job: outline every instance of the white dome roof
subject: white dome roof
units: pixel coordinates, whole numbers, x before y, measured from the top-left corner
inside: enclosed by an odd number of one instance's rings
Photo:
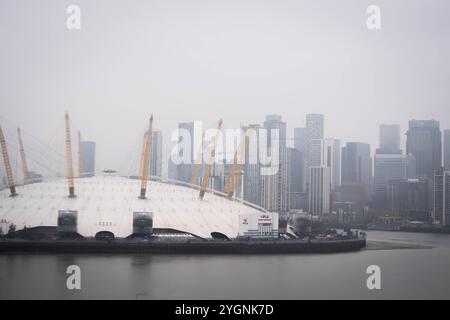
[[[16,224],[17,230],[39,226],[57,226],[58,210],[74,210],[78,212],[78,233],[86,237],[94,236],[98,231],[111,231],[117,237],[125,237],[132,234],[133,220],[133,212],[153,212],[153,228],[170,228],[194,234],[206,238],[210,237],[213,231],[221,232],[229,237],[236,237],[238,233],[238,215],[263,211],[263,209],[255,206],[250,206],[237,201],[231,201],[222,196],[210,193],[206,194],[204,200],[199,200],[198,195],[199,191],[195,189],[163,182],[149,181],[147,188],[147,199],[139,199],[140,180],[114,176],[96,176],[75,179],[75,190],[76,198],[68,198],[68,185],[66,179],[56,179],[17,187],[17,196],[9,197],[9,189],[0,191],[0,219],[3,223],[4,227],[11,223]]]

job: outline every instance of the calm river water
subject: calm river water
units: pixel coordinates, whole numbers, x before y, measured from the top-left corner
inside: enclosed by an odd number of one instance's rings
[[[0,255],[0,299],[281,299],[406,299],[417,298],[450,299],[450,235],[368,231],[369,248],[358,252],[333,254],[263,255],[21,255]],[[381,267],[381,290],[368,290],[366,284],[366,267],[376,264]],[[68,290],[66,286],[66,268],[70,265],[78,265],[81,269],[81,290]]]

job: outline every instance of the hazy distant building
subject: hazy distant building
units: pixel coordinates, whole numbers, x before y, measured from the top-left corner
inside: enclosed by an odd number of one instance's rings
[[[315,166],[319,166],[321,165],[322,151],[322,147],[323,139],[311,139],[309,143],[309,150],[308,155],[309,153],[308,162],[308,166],[311,167]]]
[[[415,158],[413,155],[389,154],[376,154],[374,160],[374,194],[375,198],[374,204],[375,208],[379,211],[387,210],[389,208],[387,198],[387,189],[389,180],[411,179],[416,177]]]
[[[162,175],[162,132],[158,130],[156,130],[152,132],[152,150],[151,159],[150,172],[151,176],[161,177]]]
[[[400,145],[400,125],[396,124],[392,124],[390,125],[386,124],[382,124],[379,128],[379,147],[376,151],[376,153],[381,154],[401,154],[402,152]]]
[[[323,139],[324,135],[324,115],[322,114],[307,114],[306,117],[306,126],[307,134],[309,139]]]
[[[413,154],[416,158],[416,166],[417,176],[430,179],[434,176],[434,171],[440,169],[442,165],[442,155],[441,132],[439,126],[439,122],[435,120],[409,120],[409,128],[407,133],[406,152],[408,154]]]
[[[320,216],[330,213],[331,185],[330,168],[323,166],[315,166],[310,168],[309,195],[309,213]]]
[[[289,187],[288,164],[286,142],[286,124],[279,115],[267,115],[263,126],[267,131],[267,144],[268,150],[272,150],[271,131],[272,129],[278,130],[279,138],[279,144],[278,148],[279,160],[278,170],[276,174],[270,175],[264,175],[262,178],[262,205],[266,210],[279,213],[288,212],[289,208]]]
[[[170,154],[167,160],[168,176],[168,178],[171,180],[177,180],[178,175],[177,174],[177,166],[172,160]]]
[[[248,131],[248,144],[249,142],[248,150],[249,152],[245,154],[245,162],[243,166],[243,198],[244,200],[259,206],[263,205],[262,204],[262,184],[261,167],[260,163],[258,159],[259,155],[259,141],[260,131],[262,128],[262,126],[258,124],[254,124],[241,128],[245,131],[249,130]]]
[[[434,178],[434,186],[433,209],[433,223],[445,226],[450,226],[450,171],[441,171],[436,171]]]
[[[342,184],[364,184],[364,188],[366,196],[366,201],[370,201],[372,194],[372,161],[370,151],[370,145],[365,143],[353,142],[348,142],[345,147],[342,148]]]
[[[303,153],[295,148],[288,148],[289,167],[290,177],[290,192],[302,192],[303,190],[302,181],[303,183]]]
[[[182,157],[187,156],[184,158],[188,159],[188,163],[181,163],[176,165],[176,180],[182,181],[184,182],[191,183],[192,176],[193,172],[193,158],[197,156],[193,154],[194,152],[194,122],[182,122],[178,124],[178,130],[186,130],[190,135],[190,145],[189,143],[190,148],[187,150],[179,150],[179,156]],[[183,139],[182,134],[180,134],[179,139],[179,143],[181,143]],[[188,146],[187,142],[185,145]]]
[[[428,206],[429,208],[428,185],[428,181],[423,179],[401,179],[397,180],[391,180],[388,184],[388,199],[389,209],[391,214],[397,215],[406,220],[415,221],[422,221],[424,222],[429,221],[430,216]]]
[[[326,166],[330,167],[331,173],[331,184],[333,189],[339,186],[341,182],[341,153],[340,140],[328,138],[326,139],[312,139],[309,144],[309,166]]]
[[[358,217],[362,217],[364,212],[364,208],[366,203],[365,188],[364,183],[346,183],[337,188],[336,192],[332,192],[331,198],[332,200],[332,211],[337,212],[342,208],[342,204],[345,203],[346,205],[351,207],[351,212],[354,212]]]
[[[448,130],[444,130],[444,167],[446,171],[450,171],[450,129],[446,129]]]
[[[308,136],[306,127],[299,127],[294,129],[294,149],[298,150],[301,154],[297,156],[301,158],[301,163],[302,161],[300,172],[295,169],[290,173],[291,179],[300,180],[300,191],[290,191],[290,209],[302,209],[307,210],[307,197],[306,188],[307,184],[306,177],[306,164],[308,152]],[[300,161],[297,157],[296,161]]]
[[[330,171],[331,177],[331,184],[333,191],[341,185],[341,151],[340,140],[336,139],[329,138],[321,140],[321,157],[320,166],[326,166],[330,167],[331,173]]]
[[[301,151],[294,148],[288,148],[289,169],[290,181],[290,209],[302,209],[301,198],[300,193],[303,193],[303,173],[304,175],[303,168],[304,163],[303,154]]]
[[[307,129],[304,127],[300,127],[298,128],[294,128],[294,148],[300,151],[305,155],[307,151],[307,146],[308,142],[307,135]]]
[[[306,183],[310,182],[309,181],[309,176],[310,170],[308,169],[312,166],[320,166],[320,151],[317,147],[318,145],[316,140],[313,144],[313,140],[320,139],[324,139],[324,115],[320,114],[306,114],[306,124],[305,128],[306,134],[306,145],[304,166],[305,168],[304,174]]]
[[[95,150],[96,146],[95,142],[91,141],[81,141],[81,150],[83,165],[82,164],[83,171],[83,175],[86,176],[91,176],[95,175]]]
[[[413,154],[416,158],[416,169],[417,177],[429,181],[428,186],[428,200],[433,198],[433,183],[432,183],[435,171],[442,169],[442,147],[440,126],[438,121],[434,120],[409,120],[409,128],[407,133],[406,152]],[[433,203],[431,199],[428,203],[429,207],[429,211],[433,210]]]

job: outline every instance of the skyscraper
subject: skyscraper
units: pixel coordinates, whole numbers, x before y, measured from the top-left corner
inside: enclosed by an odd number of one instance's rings
[[[324,139],[324,115],[320,114],[306,114],[306,128],[305,126],[306,133],[306,139],[305,162],[304,164],[305,168],[305,172],[304,174],[306,183],[310,182],[309,181],[309,176],[310,172],[309,168],[312,166],[316,166],[320,165],[320,151],[317,147],[317,140],[313,146],[311,145],[313,140],[320,139]]]
[[[436,171],[434,178],[434,186],[433,209],[433,223],[445,226],[450,226],[450,171],[438,170],[440,171]]]
[[[309,143],[309,153],[308,151],[309,156],[308,161],[308,165],[309,167],[316,166],[320,166],[321,164],[323,139],[311,139]]]
[[[151,156],[150,175],[160,177],[162,176],[162,132],[158,130],[154,130],[152,134],[152,152]]]
[[[303,178],[303,156],[302,152],[294,148],[288,148],[288,153],[290,169],[290,174],[291,178],[290,181],[290,192],[302,192],[303,188],[302,184]]]
[[[290,209],[301,209],[301,205],[300,201],[301,197],[301,193],[303,192],[303,169],[304,171],[303,162],[303,153],[295,148],[288,148],[289,169],[290,183]]]
[[[366,201],[370,201],[372,193],[372,161],[370,151],[370,145],[365,143],[353,142],[347,142],[345,147],[342,148],[342,184],[364,184],[364,186],[366,197]]]
[[[320,166],[326,166],[330,167],[331,173],[330,171],[331,177],[331,185],[333,190],[337,189],[341,184],[341,151],[340,140],[336,139],[329,138],[321,140],[321,157]]]
[[[253,124],[248,126],[241,128],[248,133],[248,144],[249,142],[248,150],[249,152],[245,154],[245,162],[243,168],[244,172],[243,185],[243,198],[244,200],[259,206],[263,205],[261,200],[262,196],[262,178],[260,170],[261,170],[260,162],[258,161],[259,153],[259,137],[262,126],[258,124]]]
[[[190,142],[183,145],[190,147],[186,150],[179,150],[180,157],[184,156],[188,159],[189,163],[181,163],[176,165],[176,179],[184,182],[191,183],[193,171],[194,147],[194,122],[181,122],[178,126],[178,130],[185,130],[189,133],[190,137]],[[179,139],[179,143],[183,141],[183,137],[180,133]]]
[[[450,171],[450,129],[446,129],[445,131],[444,129],[444,167],[446,171]]]
[[[82,154],[83,164],[82,169],[83,167],[83,175],[86,176],[91,176],[95,175],[95,142],[91,141],[81,141]]]
[[[279,115],[268,115],[264,123],[264,128],[267,129],[267,142],[268,150],[272,150],[271,130],[278,130],[279,140],[278,152],[279,158],[278,170],[277,170],[276,174],[270,175],[264,175],[262,181],[262,206],[267,210],[280,213],[288,212],[289,208],[289,188],[288,165],[286,142],[286,124]]]
[[[400,125],[396,124],[392,124],[390,125],[386,124],[382,124],[379,128],[379,147],[376,151],[376,153],[381,154],[401,154],[402,152],[400,146]]]
[[[325,214],[329,214],[331,205],[330,204],[330,191],[331,184],[330,175],[330,167],[320,166],[314,166],[310,168],[309,195],[309,213],[321,216]]]
[[[294,128],[294,148],[300,151],[305,155],[307,150],[307,145],[308,141],[307,136],[307,132],[306,128],[302,127],[298,127],[300,128]]]
[[[407,154],[412,153],[416,158],[416,170],[418,176],[432,180],[435,171],[440,169],[442,165],[442,155],[441,132],[439,126],[439,122],[435,120],[409,120],[409,128],[407,133],[406,152]]]
[[[428,181],[423,179],[399,179],[395,180],[390,180],[388,184],[388,201],[390,213],[398,215],[404,219],[412,221],[416,220],[425,222],[429,220],[429,212]]]
[[[387,210],[389,207],[387,201],[388,196],[387,191],[388,181],[396,179],[411,179],[416,177],[415,170],[415,157],[412,155],[390,154],[376,154],[374,161],[374,191],[375,201],[374,205],[376,209],[380,211]]]
[[[308,138],[309,139],[323,139],[324,135],[324,115],[320,114],[307,114],[306,117],[306,127]]]
[[[438,121],[434,120],[409,120],[409,128],[407,133],[406,152],[413,154],[416,158],[416,169],[417,177],[426,180],[428,187],[429,211],[433,211],[433,190],[434,186],[433,181],[435,171],[441,170],[442,166],[442,147],[440,126]]]

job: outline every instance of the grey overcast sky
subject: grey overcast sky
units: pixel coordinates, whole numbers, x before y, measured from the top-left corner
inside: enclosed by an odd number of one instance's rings
[[[320,0],[121,0],[76,0],[66,1],[44,0],[0,0],[0,119],[10,138],[15,139],[13,128],[18,124],[27,132],[29,145],[32,135],[64,155],[64,111],[70,112],[74,129],[80,129],[85,139],[97,141],[97,169],[118,168],[131,159],[136,159],[143,131],[150,113],[154,114],[156,127],[163,130],[166,155],[171,132],[180,121],[202,120],[206,126],[211,126],[222,117],[226,127],[233,128],[243,124],[263,122],[266,114],[279,113],[287,123],[290,137],[294,127],[303,126],[306,113],[325,113],[325,136],[339,138],[343,141],[358,141],[371,143],[373,149],[378,143],[378,125],[382,123],[399,123],[404,133],[410,118],[440,120],[442,129],[450,128],[450,1],[446,0]],[[381,8],[381,30],[373,31],[366,28],[366,9],[373,3]],[[81,7],[81,30],[68,31],[66,9],[71,3]]]

